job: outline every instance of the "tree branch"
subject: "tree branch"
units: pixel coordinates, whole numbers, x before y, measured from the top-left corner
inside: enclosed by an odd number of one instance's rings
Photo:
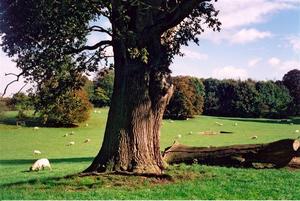
[[[71,48],[71,50],[66,52],[66,54],[76,54],[86,50],[95,50],[100,47],[104,45],[108,46],[106,45],[110,46],[112,45],[112,41],[108,40],[105,40],[101,41],[95,44],[96,45],[88,46],[84,46],[77,49],[75,48]]]
[[[3,98],[6,93],[9,86],[15,82],[18,82],[21,75],[22,76],[25,72],[24,71],[22,72],[20,74],[10,73],[6,73],[5,76],[12,75],[13,75],[17,77],[16,79],[7,84],[2,95]]]
[[[164,14],[160,17],[158,19],[158,24],[154,27],[158,28],[161,33],[177,25],[193,11],[200,3],[209,2],[213,0],[183,0],[183,1],[172,8],[170,12],[164,12]]]
[[[107,34],[111,36],[112,36],[112,32],[108,30],[103,28],[104,27],[94,25],[94,26],[89,27],[88,29],[89,31],[93,31],[102,32]]]

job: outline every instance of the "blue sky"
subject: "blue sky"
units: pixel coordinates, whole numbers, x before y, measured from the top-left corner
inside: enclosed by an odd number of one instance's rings
[[[300,69],[300,0],[219,0],[215,6],[220,10],[219,18],[222,23],[222,28],[221,32],[213,32],[208,30],[200,36],[200,46],[191,44],[187,47],[183,47],[184,57],[176,57],[171,67],[174,75],[189,75],[206,78],[211,77],[222,79],[223,78],[245,79],[250,78],[257,80],[272,80],[281,79],[285,73],[292,69]],[[18,72],[13,62],[0,50],[0,81],[1,79],[0,91],[2,92],[5,86],[13,77],[4,76],[4,73],[11,72]],[[7,95],[16,92],[23,84],[20,82],[11,86]],[[89,43],[99,40],[99,36],[91,35]]]

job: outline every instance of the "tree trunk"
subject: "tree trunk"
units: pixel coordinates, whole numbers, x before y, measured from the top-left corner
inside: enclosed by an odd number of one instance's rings
[[[115,75],[114,88],[111,105],[109,112],[103,143],[100,151],[89,168],[83,172],[126,171],[138,174],[161,174],[164,166],[160,151],[160,128],[164,111],[173,92],[173,85],[169,84],[167,80],[169,73],[164,73],[156,71],[152,68],[142,62],[122,57],[126,51],[122,43],[117,43],[114,49],[115,53]]]
[[[160,151],[160,129],[164,111],[173,93],[173,85],[169,83],[170,72],[168,68],[170,63],[163,51],[166,51],[161,44],[161,34],[159,30],[151,32],[145,31],[153,28],[156,9],[144,9],[144,4],[129,7],[128,9],[124,9],[124,5],[128,6],[126,2],[122,1],[112,1],[112,25],[113,35],[112,39],[114,55],[115,78],[114,83],[114,89],[103,142],[101,149],[91,165],[84,172],[122,171],[131,172],[138,174],[161,174],[164,166]],[[130,17],[124,18],[124,11]],[[134,50],[138,54],[133,55],[130,53]]]
[[[189,164],[196,163],[211,165],[225,166],[244,167],[266,168],[270,168],[275,167],[277,168],[286,166],[291,160],[299,154],[300,148],[300,142],[297,140],[289,139],[285,139],[265,144],[259,144],[237,145],[221,147],[191,147],[175,143],[170,147],[165,150],[163,154],[163,158],[166,162],[170,164],[177,163],[185,163]]]

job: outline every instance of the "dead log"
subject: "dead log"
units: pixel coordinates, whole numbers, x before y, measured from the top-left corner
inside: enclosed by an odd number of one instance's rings
[[[286,166],[292,159],[294,157],[298,155],[299,157],[300,147],[300,143],[298,140],[290,139],[284,139],[277,141],[273,142],[264,144],[253,144],[237,145],[218,147],[193,147],[180,144],[176,142],[170,147],[166,148],[163,154],[163,160],[169,164],[185,163],[188,164],[196,163],[210,165],[237,167],[271,168],[280,168]]]

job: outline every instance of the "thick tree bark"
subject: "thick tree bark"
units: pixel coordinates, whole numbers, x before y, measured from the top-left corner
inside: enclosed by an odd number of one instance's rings
[[[173,88],[171,84],[163,95],[160,90],[154,91],[153,87],[157,86],[160,82],[153,83],[157,76],[145,71],[145,69],[140,66],[134,69],[134,66],[126,66],[132,70],[126,70],[126,73],[116,71],[114,92],[108,118],[104,139],[101,150],[90,167],[84,172],[113,170],[116,171],[128,171],[140,174],[146,173],[157,174],[161,174],[164,167],[160,152],[160,127],[164,110],[173,92]]]
[[[189,164],[196,163],[211,165],[225,166],[244,167],[267,168],[278,168],[286,166],[293,158],[299,155],[300,149],[300,142],[297,140],[289,139],[285,139],[265,144],[259,144],[237,145],[221,147],[192,147],[175,143],[170,147],[165,150],[163,154],[163,158],[166,162],[170,164],[177,163],[185,163]]]

